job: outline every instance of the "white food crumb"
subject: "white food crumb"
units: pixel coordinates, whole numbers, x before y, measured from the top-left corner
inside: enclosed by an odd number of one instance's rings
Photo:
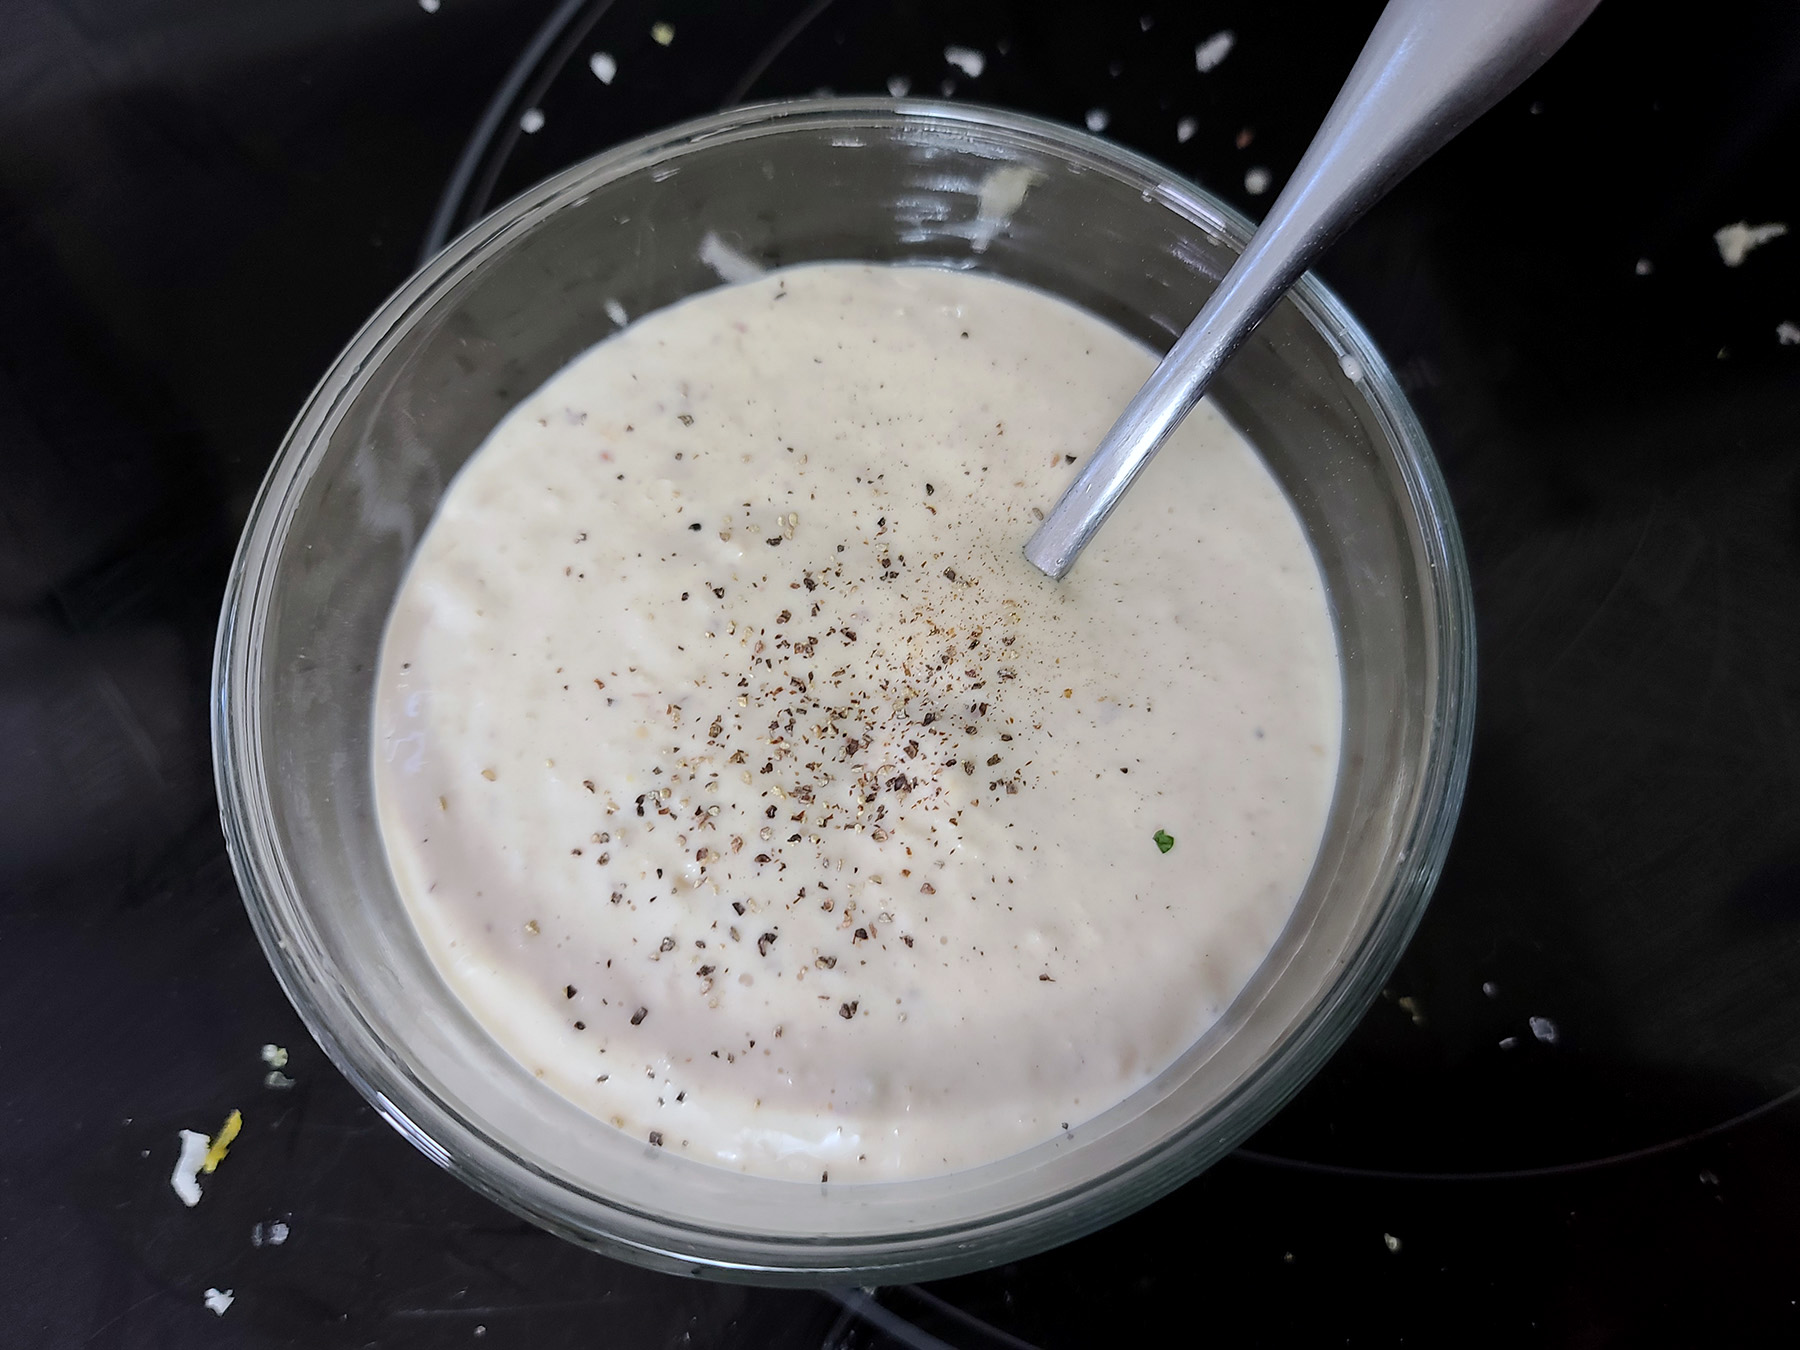
[[[440,0],[418,0],[419,6],[425,13],[432,14],[438,12],[440,5]]]
[[[652,38],[657,44],[665,47],[671,44],[675,35],[675,31],[672,25],[664,21],[660,21],[652,25],[650,32]]]
[[[1800,344],[1800,326],[1790,321],[1784,321],[1778,324],[1776,331],[1778,340],[1781,345],[1795,345]]]
[[[1103,131],[1110,122],[1110,114],[1106,109],[1096,108],[1088,111],[1085,116],[1085,122],[1087,127],[1091,132],[1098,133]]]
[[[1349,354],[1345,354],[1340,357],[1340,367],[1345,377],[1353,381],[1360,381],[1364,376],[1364,372],[1358,360]]]
[[[1198,123],[1196,118],[1190,116],[1181,118],[1177,123],[1176,132],[1178,143],[1186,143],[1197,133]]]
[[[527,134],[534,134],[545,125],[545,116],[541,109],[531,107],[520,117],[520,127]]]
[[[1556,1043],[1560,1035],[1555,1024],[1548,1018],[1533,1016],[1528,1019],[1528,1023],[1533,1035],[1540,1041],[1550,1045]]]
[[[1718,229],[1713,236],[1723,262],[1728,267],[1739,267],[1751,251],[1789,232],[1786,223],[1774,222],[1753,226],[1745,222],[1738,222]]]
[[[286,1242],[290,1234],[290,1226],[283,1220],[271,1220],[256,1224],[252,1231],[251,1240],[254,1247],[279,1246]]]
[[[609,53],[597,51],[590,55],[588,64],[591,71],[603,84],[610,85],[617,74],[617,61]]]
[[[198,1204],[202,1194],[196,1177],[211,1145],[211,1139],[208,1135],[184,1129],[180,1131],[181,1150],[170,1178],[171,1187],[186,1206],[192,1207]]]
[[[628,324],[629,320],[627,313],[618,300],[610,298],[605,302],[604,309],[608,317],[618,326],[622,328]]]
[[[289,1056],[285,1048],[271,1043],[262,1045],[260,1053],[263,1063],[275,1069],[280,1069],[286,1066]]]
[[[1654,269],[1651,260],[1647,258],[1639,258],[1635,264],[1634,271],[1637,276],[1646,276],[1651,274]]]
[[[1518,1044],[1518,1038],[1513,1036],[1504,1037],[1498,1044],[1504,1050],[1510,1050],[1516,1048]]]
[[[1197,46],[1195,53],[1196,69],[1202,73],[1207,73],[1218,67],[1226,58],[1235,45],[1235,33],[1230,30],[1224,30],[1215,34]]]
[[[1383,1237],[1384,1243],[1391,1253],[1396,1253],[1402,1248],[1401,1240],[1397,1237],[1391,1234],[1384,1233]]]
[[[230,1290],[222,1290],[210,1287],[205,1291],[204,1305],[216,1315],[222,1317],[234,1300],[234,1292]],[[430,0],[430,8],[436,8],[436,0]]]
[[[726,243],[715,232],[709,231],[703,236],[697,255],[700,261],[710,268],[726,283],[739,283],[756,279],[764,274],[764,267]]]
[[[1043,175],[1027,167],[1014,165],[994,169],[983,179],[979,192],[977,215],[970,237],[972,247],[978,252],[985,250],[997,234],[1009,223],[1012,216],[1022,205],[1031,186],[1042,180]]]
[[[1272,181],[1272,174],[1266,167],[1256,166],[1249,169],[1246,173],[1244,183],[1246,191],[1253,195],[1260,195],[1267,191]]]
[[[296,1080],[278,1070],[272,1070],[265,1075],[263,1082],[266,1088],[277,1090],[284,1090],[291,1089],[295,1084]]]
[[[1499,991],[1498,987],[1494,982],[1486,981],[1481,986],[1482,992],[1491,999],[1498,997]]]
[[[898,98],[906,95],[911,90],[911,82],[908,76],[896,74],[889,77],[886,86],[891,96]]]
[[[1139,18],[1140,31],[1148,32],[1154,24],[1153,16],[1145,14]]]
[[[959,68],[971,78],[979,78],[985,69],[985,54],[980,50],[963,46],[951,45],[944,49],[944,58],[946,62]]]

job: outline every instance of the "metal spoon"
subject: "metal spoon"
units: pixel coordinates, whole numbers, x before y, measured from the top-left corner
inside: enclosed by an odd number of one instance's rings
[[[1187,416],[1226,361],[1300,275],[1348,226],[1404,176],[1521,82],[1564,42],[1596,6],[1599,0],[1390,0],[1313,142],[1244,252],[1024,547],[1027,561],[1054,579],[1062,578],[1173,429]]]

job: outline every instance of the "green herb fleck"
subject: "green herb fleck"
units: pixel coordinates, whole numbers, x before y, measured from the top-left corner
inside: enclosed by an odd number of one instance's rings
[[[1175,842],[1173,837],[1163,830],[1159,829],[1153,834],[1153,840],[1161,853],[1166,854],[1171,850]]]

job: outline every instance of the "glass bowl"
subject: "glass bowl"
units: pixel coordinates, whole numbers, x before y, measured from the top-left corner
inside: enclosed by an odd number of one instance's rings
[[[1447,847],[1465,779],[1473,704],[1473,630],[1467,569],[1443,484],[1419,426],[1380,355],[1337,299],[1305,278],[1226,368],[1211,397],[1258,449],[1293,501],[1318,557],[1337,626],[1345,694],[1342,763],[1323,844],[1309,881],[1275,949],[1221,1021],[1149,1085],[1071,1134],[981,1167],[926,1180],[819,1186],[747,1176],[682,1158],[602,1125],[535,1079],[481,1029],[437,975],[392,884],[371,800],[372,684],[385,621],[412,552],[452,476],[511,407],[616,325],[756,267],[835,259],[928,263],[992,272],[1064,297],[1165,351],[1250,236],[1247,220],[1153,162],[1082,132],[1006,112],[917,101],[815,100],[730,110],[615,149],[555,177],[483,220],[424,267],[365,325],[315,391],[277,455],[252,511],[228,582],[216,652],[212,727],[224,833],[251,919],[277,976],[319,1043],[368,1100],[426,1155],[505,1207],[571,1240],[657,1268],[725,1278],[814,1285],[920,1280],[1014,1259],[1093,1230],[1180,1185],[1240,1143],[1317,1071],[1376,996],[1420,917]]]

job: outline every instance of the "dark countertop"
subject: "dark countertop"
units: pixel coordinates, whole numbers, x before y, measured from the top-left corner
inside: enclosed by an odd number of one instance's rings
[[[458,223],[586,152],[740,97],[883,90],[888,78],[1074,121],[1105,107],[1108,131],[1257,213],[1246,170],[1290,171],[1379,6],[878,0],[565,3],[210,0],[17,0],[0,41],[0,876],[0,1340],[24,1346],[1081,1346],[1225,1329],[1252,1343],[1789,1344],[1800,1338],[1800,472],[1800,11],[1771,1],[1710,21],[1667,7],[1608,4],[1555,61],[1371,213],[1321,268],[1390,356],[1437,446],[1470,550],[1480,630],[1480,706],[1469,797],[1438,895],[1384,998],[1316,1081],[1246,1148],[1186,1188],[1103,1233],[1001,1270],[870,1297],[738,1289],[648,1274],[567,1246],[477,1198],[395,1135],[323,1059],[274,983],[246,920],[219,838],[205,725],[212,639],[224,574],[256,484],[305,394],[366,315],[409,273],[439,212]],[[237,1107],[246,1128],[196,1209],[168,1187],[180,1128],[211,1132]],[[1736,220],[1796,227],[1727,268],[1712,233]],[[464,148],[522,51],[549,31],[486,139]],[[1210,75],[1195,70],[1194,43],[1229,27],[1238,44]],[[265,1088],[262,1044],[287,1047],[292,1089]],[[950,41],[988,53],[978,80],[944,62]],[[608,86],[586,68],[594,49],[619,62]],[[236,1296],[222,1317],[201,1304],[214,1286]],[[523,107],[545,112],[536,136],[515,130]]]

